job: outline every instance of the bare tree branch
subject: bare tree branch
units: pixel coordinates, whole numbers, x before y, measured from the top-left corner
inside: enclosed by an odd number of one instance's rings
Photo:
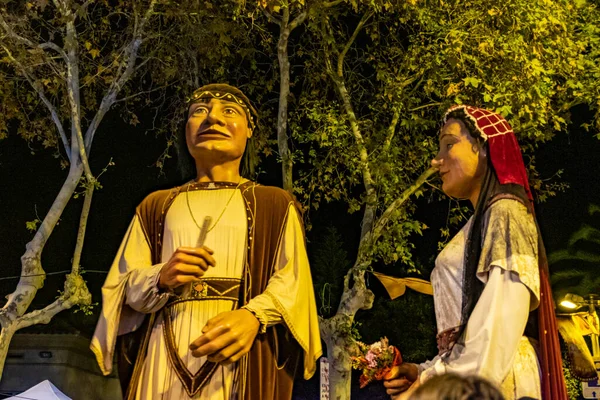
[[[132,95],[117,99],[114,102],[114,104],[121,102],[124,102],[141,95],[148,94],[158,91],[162,90],[168,87],[169,86],[162,86],[153,89],[144,91],[138,92]]]
[[[70,273],[66,277],[63,293],[52,303],[42,309],[32,311],[24,315],[16,320],[17,325],[15,330],[19,330],[39,323],[48,324],[55,315],[64,310],[72,308],[74,305],[81,304],[87,305],[91,304],[91,296],[81,275],[74,273]]]
[[[142,37],[145,26],[153,14],[156,0],[152,0],[142,20],[137,24],[137,28],[134,32],[132,39],[126,47],[125,52],[125,56],[121,64],[124,70],[120,76],[115,78],[111,84],[107,92],[103,98],[97,111],[85,134],[85,149],[89,152],[96,131],[102,119],[106,113],[114,103],[117,95],[121,89],[133,74],[139,48],[143,42]]]
[[[395,134],[400,115],[400,111],[399,107],[396,107],[389,127],[388,128],[388,134],[383,145],[382,152],[383,153],[387,152],[391,145],[391,143]]]
[[[56,126],[60,136],[68,158],[71,162],[71,149],[63,126],[57,111],[55,107],[46,96],[42,87],[42,84],[34,78],[20,62],[14,57],[9,49],[2,44],[0,44],[9,58],[17,67],[32,87],[35,90],[42,101],[47,107]]]
[[[346,0],[333,0],[335,1],[325,2],[323,3],[323,7],[328,8],[330,8],[340,4],[344,2]]]
[[[72,259],[72,265],[71,269],[73,274],[79,274],[80,265],[80,261],[82,252],[89,214],[91,208],[91,204],[92,198],[95,188],[94,184],[95,180],[91,181],[88,180],[82,210],[80,216],[80,221],[73,258]]]
[[[71,162],[69,173],[53,203],[33,238],[26,246],[26,253],[21,257],[22,273],[19,282],[14,292],[7,296],[7,301],[0,311],[0,320],[3,324],[8,320],[10,324],[18,317],[23,315],[31,303],[37,292],[43,285],[45,274],[41,262],[41,254],[51,234],[78,184],[83,171],[82,165]]]
[[[66,54],[63,49],[51,41],[39,44],[32,41],[22,36],[17,34],[10,26],[6,21],[0,13],[0,26],[2,26],[8,36],[25,45],[32,48],[51,49],[55,51],[66,61]]]
[[[361,239],[370,231],[375,217],[376,203],[376,186],[371,172],[368,152],[352,104],[350,96],[345,85],[345,79],[343,73],[343,57],[358,34],[358,33],[372,14],[372,12],[364,15],[354,32],[351,38],[346,45],[343,53],[338,56],[338,66],[337,73],[334,73],[328,46],[324,46],[326,68],[335,85],[341,99],[350,124],[351,130],[354,137],[361,163],[363,182],[367,196],[365,209],[362,221],[361,234]],[[322,29],[322,34],[332,36],[323,29]]]
[[[432,175],[438,171],[436,167],[431,167],[420,175],[411,186],[404,190],[397,199],[392,202],[386,209],[379,219],[374,227],[373,231],[369,233],[361,243],[357,260],[364,256],[364,251],[375,243],[381,235],[391,217],[392,213],[404,204],[412,194],[414,194]]]
[[[42,49],[51,49],[55,51],[62,57],[65,62],[67,61],[67,56],[63,49],[59,47],[59,46],[52,42],[46,42],[41,44],[38,46]]]
[[[288,27],[289,32],[291,32],[304,22],[308,14],[308,9],[307,11],[306,9],[302,12],[292,20]]]
[[[355,29],[353,34],[346,44],[344,48],[338,57],[337,70],[338,76],[341,77],[343,76],[343,64],[346,53],[347,53],[358,35],[358,34],[362,29],[368,20],[373,14],[373,12],[369,12],[364,14],[360,21]]]
[[[88,0],[80,7],[84,10],[87,10],[87,8],[90,4],[94,2],[96,0]]]
[[[282,8],[281,26],[284,27],[288,27],[289,23],[290,13],[289,4],[286,2]]]
[[[78,150],[80,160],[83,166],[88,184],[93,184],[94,178],[89,165],[88,158],[84,142],[81,124],[80,90],[79,69],[79,57],[77,41],[77,34],[75,26],[75,16],[71,9],[65,13],[64,18],[67,18],[66,27],[65,47],[67,51],[67,91],[71,110],[72,134],[75,138],[71,143],[73,151]],[[78,147],[73,148],[76,142]]]
[[[269,21],[278,25],[281,26],[281,22],[282,22],[280,18],[273,15],[264,7],[260,7],[263,12],[263,13],[269,20]]]
[[[423,105],[411,109],[408,111],[413,112],[421,109],[438,106],[442,104],[442,102],[433,102],[435,103],[431,103]]]

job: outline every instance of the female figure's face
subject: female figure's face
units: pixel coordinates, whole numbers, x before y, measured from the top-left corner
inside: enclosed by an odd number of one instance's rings
[[[483,178],[487,167],[485,149],[480,146],[475,138],[471,136],[467,128],[463,122],[457,119],[450,118],[441,129],[439,139],[439,151],[431,165],[438,168],[443,183],[442,188],[443,192],[449,196],[461,199],[469,199],[476,206]]]

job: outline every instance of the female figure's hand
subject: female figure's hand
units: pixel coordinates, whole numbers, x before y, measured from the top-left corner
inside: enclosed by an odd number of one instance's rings
[[[393,378],[384,380],[384,385],[386,388],[386,393],[391,396],[393,400],[404,398],[408,398],[408,396],[399,397],[410,388],[410,393],[414,388],[411,387],[417,385],[413,384],[418,380],[419,371],[417,365],[412,363],[403,363],[397,367]]]

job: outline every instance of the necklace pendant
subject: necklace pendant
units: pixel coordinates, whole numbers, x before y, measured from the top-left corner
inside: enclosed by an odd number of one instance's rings
[[[191,296],[195,298],[200,298],[205,297],[207,296],[208,286],[206,283],[201,280],[192,283],[192,291]]]

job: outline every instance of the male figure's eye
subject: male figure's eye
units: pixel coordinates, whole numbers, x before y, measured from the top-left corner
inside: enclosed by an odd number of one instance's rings
[[[206,107],[198,107],[194,110],[193,114],[196,115],[204,114],[208,113],[208,111]]]

